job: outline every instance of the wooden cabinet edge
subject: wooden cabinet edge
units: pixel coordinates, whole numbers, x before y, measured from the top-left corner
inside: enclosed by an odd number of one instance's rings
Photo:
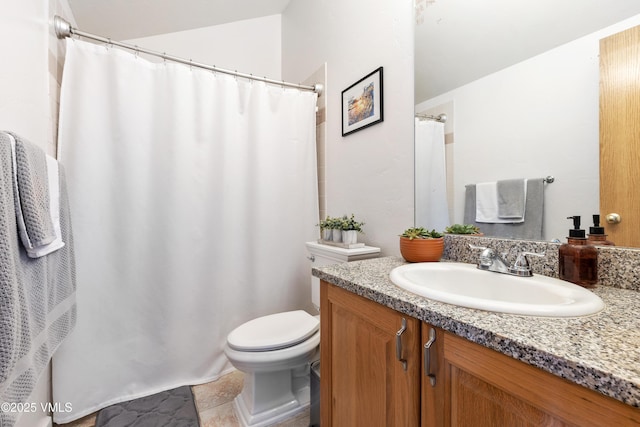
[[[454,365],[554,416],[564,420],[569,424],[582,426],[625,425],[640,425],[640,410],[624,403],[515,359],[447,332],[444,335],[444,356],[447,366]]]
[[[329,284],[321,279],[320,286],[320,298],[321,340],[320,363],[321,374],[320,377],[320,424],[323,426],[331,427],[331,403],[332,398],[331,393],[331,379],[332,375],[331,362],[331,339],[330,332],[332,327],[331,320],[331,311],[330,302],[328,296]]]
[[[402,337],[402,357],[406,360],[407,368],[405,372],[402,366],[402,362],[396,360],[396,355],[395,351],[387,357],[394,357],[392,377],[397,381],[388,390],[394,390],[400,403],[400,408],[388,408],[392,415],[397,419],[403,419],[403,427],[419,426],[420,417],[420,324],[419,320],[340,288],[325,281],[321,281],[321,423],[322,427],[332,427],[333,416],[332,375],[332,363],[331,356],[333,352],[332,345],[333,315],[334,309],[347,309],[359,317],[377,327],[390,333],[389,338],[395,342],[397,332],[401,325],[400,319],[404,318],[406,322],[406,330]]]

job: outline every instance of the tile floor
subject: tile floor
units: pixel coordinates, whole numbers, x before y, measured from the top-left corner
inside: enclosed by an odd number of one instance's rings
[[[200,419],[201,427],[239,427],[240,425],[233,411],[233,399],[241,392],[243,381],[243,373],[239,371],[235,371],[222,377],[217,381],[197,386],[192,387]],[[305,427],[309,426],[310,420],[309,409],[295,416],[275,425],[278,427]],[[76,421],[66,424],[56,425],[60,427],[94,427],[96,415],[92,414]]]

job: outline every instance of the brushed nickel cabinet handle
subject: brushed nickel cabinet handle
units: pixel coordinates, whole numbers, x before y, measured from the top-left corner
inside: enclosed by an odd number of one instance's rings
[[[435,386],[436,382],[436,375],[431,373],[431,356],[430,354],[431,348],[434,343],[436,339],[436,334],[435,329],[431,328],[429,330],[429,339],[424,345],[424,365],[425,375],[429,378],[431,386]]]
[[[405,332],[407,324],[405,318],[402,318],[401,323],[401,329],[397,331],[396,336],[396,355],[397,359],[401,362],[404,370],[407,370],[407,360],[402,358],[403,354],[402,341],[402,334]]]

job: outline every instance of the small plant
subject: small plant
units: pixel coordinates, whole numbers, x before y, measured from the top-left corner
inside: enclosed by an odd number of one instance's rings
[[[350,217],[348,217],[345,215],[339,219],[339,228],[344,231],[354,230],[358,232],[362,233],[362,226],[366,223],[357,221],[352,213]]]
[[[432,239],[439,238],[443,237],[443,233],[433,230],[429,231],[423,227],[416,227],[412,228],[408,228],[399,236],[407,238],[411,240],[416,239]]]
[[[337,228],[334,226],[336,219],[329,216],[328,215],[325,219],[320,221],[318,225],[321,229],[321,230]]]
[[[454,224],[444,229],[445,233],[454,234],[479,234],[480,230],[477,226],[470,224]]]

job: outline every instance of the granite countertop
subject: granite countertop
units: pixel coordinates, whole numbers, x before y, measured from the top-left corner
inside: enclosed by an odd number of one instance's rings
[[[640,319],[637,314],[640,303],[640,292],[606,286],[600,286],[592,290],[605,301],[606,309],[594,315],[575,318],[555,318],[526,316],[497,313],[461,307],[435,301],[413,294],[394,285],[389,279],[391,269],[407,263],[400,257],[384,257],[312,269],[314,276],[381,304],[532,365],[635,407],[640,407]]]

